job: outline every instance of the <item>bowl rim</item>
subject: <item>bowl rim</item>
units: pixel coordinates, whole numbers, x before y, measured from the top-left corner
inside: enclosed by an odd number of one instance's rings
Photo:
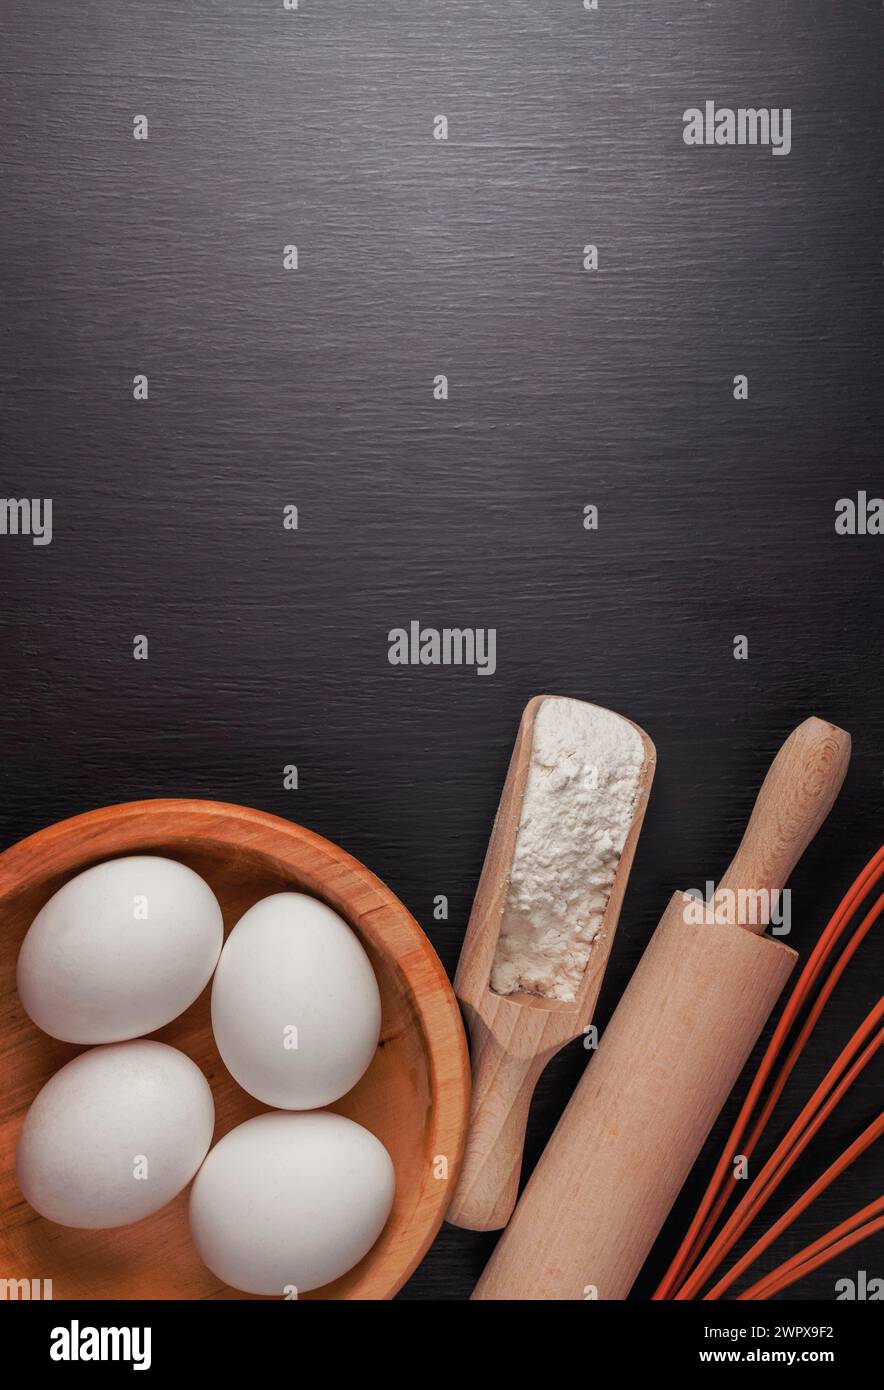
[[[285,852],[296,846],[300,860],[312,855],[318,870],[333,871],[343,890],[358,890],[362,903],[358,911],[347,905],[336,908],[356,928],[393,959],[397,969],[410,984],[409,993],[428,1044],[428,1080],[431,1099],[427,1120],[427,1147],[430,1154],[445,1154],[449,1161],[447,1181],[439,1181],[428,1172],[421,1195],[394,1247],[403,1259],[376,1290],[353,1294],[356,1298],[391,1299],[419,1266],[440,1228],[456,1185],[465,1147],[470,1103],[470,1067],[468,1046],[457,1000],[445,969],[423,928],[391,889],[364,864],[335,843],[297,823],[251,807],[200,798],[157,797],[106,805],[50,824],[0,852],[0,907],[43,873],[63,874],[80,871],[85,851],[99,858],[158,851],[137,848],[138,830],[147,816],[155,822],[167,817],[170,849],[178,838],[184,853],[191,838],[194,848],[211,843],[220,848],[244,848],[261,832],[262,842],[255,847],[262,855],[277,857],[281,870],[293,867]],[[381,929],[396,934],[394,945]],[[342,894],[329,890],[331,900]]]

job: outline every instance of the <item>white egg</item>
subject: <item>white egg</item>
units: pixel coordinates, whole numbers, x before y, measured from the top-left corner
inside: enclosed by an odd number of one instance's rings
[[[380,994],[373,969],[356,935],[332,909],[312,897],[296,893],[282,893],[263,899],[244,914],[227,939],[218,964],[212,988],[212,1023],[219,1052],[230,1073],[247,1092],[271,1106],[302,1110],[327,1105],[351,1089],[369,1066],[377,1046],[381,1020]]]
[[[202,878],[179,862],[155,856],[132,856],[95,865],[65,883],[37,914],[23,942],[18,959],[17,980],[22,1006],[36,1025],[55,1038],[74,1043],[106,1043],[129,1039],[154,1031],[179,1016],[196,999],[211,978],[223,943],[223,920],[217,899]]]
[[[352,1268],[374,1245],[390,1214],[395,1188],[394,1167],[385,1147],[367,1129],[345,1118],[328,1112],[297,1114],[275,1112],[255,1117],[228,1133],[210,1152],[193,1185],[190,1201],[190,1228],[202,1261],[225,1283],[244,1292],[287,1297],[326,1285]]]
[[[139,1040],[99,1047],[80,1054],[52,1077],[39,1092],[28,1111],[18,1143],[16,1162],[18,1181],[25,1198],[43,1217],[66,1226],[93,1229],[116,1227],[141,1220],[171,1201],[190,1181],[208,1151],[214,1127],[214,1107],[210,1088],[200,1069],[183,1053],[155,1041]]]

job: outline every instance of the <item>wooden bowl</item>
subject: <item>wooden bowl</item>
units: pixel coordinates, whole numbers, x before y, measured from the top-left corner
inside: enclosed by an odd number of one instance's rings
[[[15,1147],[26,1110],[45,1080],[84,1048],[47,1037],[25,1015],[16,993],[15,972],[19,946],[37,911],[67,878],[100,861],[131,853],[157,854],[180,860],[204,877],[219,898],[227,931],[254,902],[277,891],[299,889],[324,900],[353,926],[369,955],[379,982],[383,1008],[382,1031],[374,1061],[355,1089],[331,1108],[360,1122],[383,1140],[395,1164],[397,1185],[393,1211],[376,1245],[352,1271],[305,1298],[390,1299],[422,1259],[440,1225],[457,1177],[464,1147],[469,1097],[469,1061],[458,1006],[444,971],[427,937],[393,893],[360,863],[322,837],[279,818],[243,807],[206,801],[170,799],[127,803],[87,813],[43,830],[0,855],[0,1027],[4,1076],[0,1118],[0,1194],[6,1230],[0,1278],[52,1279],[53,1298],[181,1299],[245,1297],[219,1281],[199,1260],[188,1230],[188,1190],[159,1212],[137,1224],[110,1230],[82,1231],[58,1226],[37,1215],[21,1196],[15,1176]],[[217,1052],[210,1024],[210,985],[183,1015],[151,1036],[185,1051],[203,1071],[212,1087],[216,1109],[215,1139],[267,1107],[244,1092],[227,1072]]]

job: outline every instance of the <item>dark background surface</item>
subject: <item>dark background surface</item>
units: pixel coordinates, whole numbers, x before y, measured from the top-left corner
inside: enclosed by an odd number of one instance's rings
[[[596,1021],[604,1024],[671,892],[719,875],[731,855],[768,762],[793,725],[816,712],[854,734],[853,766],[834,812],[793,878],[793,944],[805,959],[831,909],[880,841],[884,750],[879,537],[834,535],[835,499],[882,489],[882,9],[877,0],[615,3],[393,0],[232,2],[44,1],[3,5],[0,112],[3,178],[2,493],[54,498],[53,544],[1,537],[0,848],[64,816],[116,801],[184,793],[241,802],[294,818],[340,843],[383,877],[418,917],[453,973],[521,708],[544,689],[608,704],[644,726],[658,746],[658,775]],[[786,1095],[780,1132],[879,995],[881,941],[867,943],[837,991]],[[792,108],[792,151],[685,148],[681,113],[705,102]],[[410,622],[497,628],[498,672],[389,666],[387,630]],[[768,1209],[773,1220],[876,1115],[881,1081],[869,1068]],[[873,1149],[752,1270],[755,1278],[878,1195],[881,1161]],[[403,1297],[466,1298],[495,1240],[445,1228]],[[558,1056],[539,1085],[527,1149],[533,1164],[585,1062],[579,1044]],[[634,1293],[646,1298],[674,1251],[721,1146],[728,1109]],[[783,1295],[832,1299],[837,1277],[884,1274],[881,1241],[859,1246]],[[586,242],[600,247],[600,273],[580,269]],[[282,271],[282,247],[298,243],[300,271]],[[131,399],[135,373],[149,375],[149,402]],[[433,896],[449,895],[449,922],[432,921]],[[133,115],[149,116],[150,141],[132,140]],[[433,401],[432,378],[447,373],[451,399]],[[282,507],[299,506],[300,530],[282,530]],[[432,118],[449,116],[449,142],[432,140]],[[149,635],[150,661],[131,659],[137,633]],[[749,375],[749,401],[732,399],[735,373]],[[283,791],[284,764],[298,764],[300,789]],[[600,530],[582,529],[585,504],[600,507]],[[749,637],[749,661],[733,660],[734,635]]]

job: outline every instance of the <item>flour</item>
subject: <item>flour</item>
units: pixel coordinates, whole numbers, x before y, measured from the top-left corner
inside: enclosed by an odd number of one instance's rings
[[[520,991],[573,1002],[584,974],[593,943],[600,930],[623,847],[632,822],[645,754],[641,736],[627,720],[605,709],[570,698],[550,697],[543,701],[536,715],[530,764],[523,797],[516,847],[491,977],[491,988],[502,995]]]

